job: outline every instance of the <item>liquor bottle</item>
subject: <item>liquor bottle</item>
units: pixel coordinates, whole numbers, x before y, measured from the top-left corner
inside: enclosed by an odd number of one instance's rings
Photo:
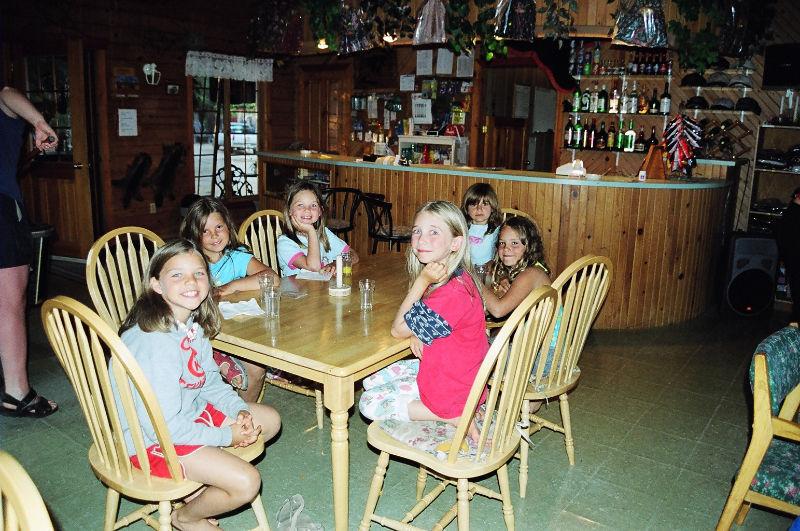
[[[596,119],[593,118],[590,129],[588,130],[587,139],[586,143],[585,148],[590,149],[595,149],[597,136]]]
[[[580,149],[582,145],[582,140],[584,129],[581,123],[581,117],[577,115],[572,141],[572,147],[575,148]]]
[[[615,126],[613,121],[611,121],[609,127],[607,138],[607,149],[614,151],[616,150],[616,131]]]
[[[644,60],[644,70],[643,74],[648,75],[652,74],[652,58],[650,54],[647,54]]]
[[[619,95],[615,84],[609,99],[608,112],[610,113],[617,114],[619,111]]]
[[[623,90],[620,96],[619,103],[619,114],[625,114],[628,112],[629,102],[629,97],[625,88]]]
[[[661,54],[661,59],[659,65],[659,69],[658,74],[661,75],[666,75],[667,71],[667,53],[665,52]]]
[[[596,42],[593,54],[593,72],[596,76],[599,74],[601,59],[601,51],[599,42],[600,41]]]
[[[632,114],[636,114],[638,105],[638,94],[636,81],[634,81],[633,88],[629,96],[628,103],[628,108],[627,112]]]
[[[595,82],[594,87],[591,93],[589,111],[593,113],[599,112],[598,109],[598,99],[599,95],[597,82]]]
[[[643,88],[639,94],[638,109],[638,114],[647,114],[649,107],[649,102],[644,90]]]
[[[606,85],[602,85],[602,88],[598,95],[597,106],[597,113],[603,113],[608,112],[609,106],[609,97],[608,93],[606,89]]]
[[[608,134],[606,131],[606,125],[604,120],[601,123],[600,131],[597,133],[595,141],[595,148],[599,150],[603,150],[607,149],[608,139]]]
[[[589,112],[590,107],[591,97],[590,91],[588,88],[582,92],[581,97],[581,112]]]
[[[629,62],[628,71],[629,69],[629,74],[633,75],[637,75],[638,71],[638,51],[637,54],[633,55],[632,58],[631,62]]]
[[[583,74],[589,76],[587,75],[591,75],[592,69],[592,53],[588,48],[584,52],[584,57]]]
[[[665,82],[664,91],[660,98],[660,103],[659,110],[661,114],[666,115],[670,115],[671,103],[671,97],[668,90],[668,82]]]
[[[623,151],[626,145],[626,138],[624,130],[624,123],[621,118],[619,124],[619,128],[617,131],[617,137],[615,142],[616,150],[619,151]]]
[[[605,60],[601,62],[599,71],[599,75],[603,76],[607,75],[607,74],[609,70],[607,64],[608,66],[608,62],[609,61]]]
[[[581,109],[581,98],[582,94],[579,85],[577,85],[575,90],[573,93],[572,112],[579,112]]]
[[[636,133],[634,129],[633,120],[630,120],[628,129],[625,133],[624,137],[624,142],[623,151],[628,152],[633,152],[635,144],[636,138]]]
[[[646,142],[643,126],[640,125],[640,129],[635,141],[634,147],[634,151],[639,152],[645,152]]]
[[[564,147],[568,147],[572,145],[572,141],[574,132],[572,117],[569,117],[567,124],[564,131]]]
[[[659,141],[656,135],[656,130],[655,126],[651,126],[651,134],[648,140],[648,145],[656,145],[660,142]]]
[[[659,99],[657,94],[657,90],[654,86],[652,96],[649,105],[648,113],[652,114],[657,114],[659,111]]]
[[[639,75],[646,75],[647,73],[647,65],[645,55],[646,54],[642,53],[639,60],[638,71]]]

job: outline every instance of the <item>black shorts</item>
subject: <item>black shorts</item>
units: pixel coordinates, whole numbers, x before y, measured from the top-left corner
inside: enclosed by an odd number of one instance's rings
[[[30,264],[33,250],[31,232],[23,206],[11,197],[0,193],[0,269],[15,267]]]

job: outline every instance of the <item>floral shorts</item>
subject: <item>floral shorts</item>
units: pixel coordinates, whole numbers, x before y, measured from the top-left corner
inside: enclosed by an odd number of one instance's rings
[[[379,371],[363,380],[364,391],[359,402],[359,409],[364,416],[371,420],[381,420],[392,419],[404,421],[409,421],[408,404],[415,400],[421,400],[416,380],[419,369],[419,360],[413,360],[401,360]]]

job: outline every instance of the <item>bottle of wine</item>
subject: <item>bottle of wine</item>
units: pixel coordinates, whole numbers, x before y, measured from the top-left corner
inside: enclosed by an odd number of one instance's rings
[[[573,134],[572,143],[572,147],[579,149],[582,147],[582,143],[584,130],[583,126],[581,123],[581,117],[577,116]]]
[[[599,112],[598,109],[598,101],[599,95],[597,82],[595,82],[594,87],[591,93],[589,111],[593,113]]]
[[[591,50],[587,48],[584,52],[584,56],[583,73],[585,75],[591,75],[592,71],[592,54]]]
[[[648,145],[656,145],[660,142],[659,141],[656,135],[656,130],[655,126],[651,126],[651,134],[648,140]]]
[[[625,133],[624,146],[623,151],[628,152],[633,152],[634,150],[636,139],[636,133],[634,127],[633,120],[630,120],[628,129]]]
[[[660,98],[660,103],[659,110],[661,114],[666,115],[670,115],[671,105],[671,97],[668,90],[668,84],[669,83],[665,82],[664,91]]]
[[[591,126],[588,132],[586,146],[584,146],[588,149],[595,149],[596,145],[597,135],[596,120],[594,117],[592,120]]]
[[[604,150],[607,148],[608,138],[608,134],[606,131],[606,125],[604,120],[601,123],[600,131],[597,133],[595,141],[595,148],[599,150]]]
[[[634,55],[633,55],[628,67],[629,74],[633,75],[637,75],[638,71],[638,52]]]
[[[639,75],[646,75],[647,73],[647,65],[645,55],[646,54],[642,53],[639,60],[638,71]]]
[[[602,85],[602,87],[598,95],[597,108],[596,112],[601,113],[608,112],[609,106],[609,97],[608,93],[606,89],[606,85]]]
[[[573,93],[572,112],[580,112],[581,108],[581,98],[582,96],[579,84],[577,85],[575,90]]]
[[[648,112],[651,114],[657,114],[659,111],[659,99],[657,94],[657,90],[654,86],[652,96],[650,100]]]
[[[647,114],[649,107],[649,102],[644,89],[643,88],[639,94],[638,109],[638,114]]]
[[[567,124],[564,131],[564,147],[568,147],[572,145],[572,141],[574,132],[574,129],[572,117],[569,117]]]
[[[639,133],[636,137],[634,147],[634,151],[639,152],[645,152],[646,141],[644,133],[644,128],[640,125]]]
[[[614,152],[616,149],[616,129],[613,121],[610,121],[609,128],[607,136],[607,143],[606,148]]]
[[[617,131],[617,138],[615,143],[617,151],[624,151],[626,146],[626,137],[624,129],[624,122],[622,118],[620,118],[619,128]]]

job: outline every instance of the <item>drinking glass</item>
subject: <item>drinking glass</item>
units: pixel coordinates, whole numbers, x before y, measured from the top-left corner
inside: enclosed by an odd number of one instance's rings
[[[272,286],[262,291],[262,297],[264,309],[267,318],[271,319],[275,319],[279,318],[280,312],[280,290],[274,286]]]
[[[373,305],[373,297],[375,286],[375,281],[370,279],[363,279],[359,281],[360,297],[360,306],[361,310],[371,310]]]

